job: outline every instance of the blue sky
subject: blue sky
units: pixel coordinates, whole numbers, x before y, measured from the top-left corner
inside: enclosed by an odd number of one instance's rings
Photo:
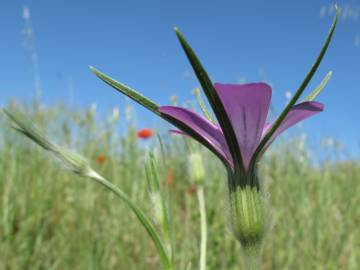
[[[26,25],[23,15],[23,7],[28,6],[35,39],[43,101],[48,105],[61,101],[77,106],[87,106],[96,101],[99,111],[106,111],[115,106],[123,109],[125,98],[97,79],[88,69],[88,65],[92,65],[116,79],[131,86],[160,104],[168,104],[170,95],[177,95],[180,103],[192,99],[191,90],[199,85],[174,34],[173,27],[178,26],[195,50],[214,81],[227,83],[266,81],[273,86],[273,104],[278,113],[286,103],[285,92],[294,91],[300,83],[320,50],[333,18],[332,2],[316,0],[296,1],[214,1],[210,0],[190,1],[133,1],[112,0],[102,1],[63,1],[3,1],[0,10],[0,60],[1,104],[5,104],[10,97],[27,100],[34,98],[34,79],[30,52],[23,33]],[[360,127],[358,119],[360,115],[360,0],[338,1],[343,10],[341,19],[327,54],[311,84],[308,91],[317,85],[329,70],[333,70],[334,74],[326,90],[317,99],[326,105],[324,113],[304,122],[301,128],[309,133],[309,137],[316,141],[329,136],[337,138],[344,142],[351,153],[359,153]],[[158,120],[136,105],[137,121],[143,125],[155,126]]]

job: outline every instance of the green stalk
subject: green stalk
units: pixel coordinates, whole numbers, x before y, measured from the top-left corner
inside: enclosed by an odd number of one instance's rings
[[[244,249],[245,261],[246,269],[249,270],[258,270],[260,266],[260,256],[259,258],[260,248],[255,246],[245,250]]]
[[[160,226],[163,237],[164,243],[166,247],[171,261],[172,261],[173,249],[171,239],[168,211],[165,198],[160,190],[160,183],[158,175],[156,161],[153,153],[149,153],[149,160],[145,164],[145,171],[148,182],[149,191],[153,205],[155,219]]]
[[[136,216],[141,223],[142,224],[153,241],[160,257],[165,270],[173,270],[173,267],[171,261],[161,240],[150,220],[142,210],[119,188],[93,170],[88,175],[88,177],[96,181],[101,184],[109,190],[114,193],[121,199],[123,200]]]
[[[199,269],[201,270],[205,270],[206,268],[206,262],[207,232],[206,210],[205,202],[204,191],[203,185],[199,185],[197,193],[200,215],[201,230],[201,234],[200,255],[200,265]]]
[[[152,240],[160,257],[164,270],[174,270],[172,263],[164,245],[152,222],[142,210],[119,188],[92,169],[85,159],[81,156],[67,149],[65,149],[49,141],[31,122],[26,116],[19,111],[15,111],[11,112],[4,110],[5,114],[7,115],[14,125],[14,129],[21,133],[27,137],[47,151],[51,153],[61,160],[66,167],[74,173],[82,177],[86,177],[94,180],[101,184],[109,190],[117,195],[120,199],[124,201],[125,203],[136,216],[145,229]]]

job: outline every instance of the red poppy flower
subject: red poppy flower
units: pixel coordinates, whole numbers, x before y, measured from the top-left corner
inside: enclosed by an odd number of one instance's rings
[[[174,180],[173,175],[170,171],[167,175],[166,184],[167,186],[171,186],[172,185]]]
[[[153,135],[153,131],[149,128],[145,128],[140,130],[137,132],[137,137],[143,139],[148,139],[152,137]]]
[[[101,164],[105,162],[106,160],[106,156],[103,155],[99,155],[96,159],[97,163]]]

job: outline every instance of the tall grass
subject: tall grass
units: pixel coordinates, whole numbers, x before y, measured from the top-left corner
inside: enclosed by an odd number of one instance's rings
[[[153,244],[133,214],[116,198],[94,183],[59,170],[57,162],[27,140],[10,129],[8,122],[1,116],[0,130],[0,269],[159,269],[159,261]],[[268,231],[262,251],[261,269],[360,269],[360,233],[358,227],[360,220],[360,161],[330,159],[315,166],[313,161],[317,157],[309,155],[300,137],[281,142],[268,153],[261,165],[261,177],[266,196],[266,211],[268,215]],[[174,259],[177,269],[198,269],[200,230],[200,218],[193,183],[189,182],[188,161],[189,148],[183,138],[167,135],[163,136],[162,149],[155,137],[145,147],[136,136],[137,128],[130,118],[125,132],[119,133],[117,127],[117,118],[110,114],[97,121],[95,110],[75,110],[60,104],[50,107],[16,105],[12,102],[8,107],[21,107],[41,129],[59,144],[75,149],[88,159],[92,166],[120,187],[151,216],[152,212],[145,174],[146,148],[155,148],[161,186],[169,205],[171,224],[174,228]],[[221,164],[209,153],[202,148],[201,152],[207,170],[204,186],[207,212],[208,234],[207,269],[244,269],[241,249],[230,232],[227,214],[227,194],[225,174]],[[98,162],[98,156],[104,156],[106,161]]]

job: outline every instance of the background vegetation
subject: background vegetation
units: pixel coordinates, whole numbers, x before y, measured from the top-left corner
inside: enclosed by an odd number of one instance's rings
[[[0,269],[159,269],[159,262],[153,245],[143,228],[121,201],[98,185],[59,169],[59,163],[28,140],[12,130],[5,117],[1,117],[0,134]],[[268,232],[263,246],[261,269],[359,269],[360,265],[360,183],[360,161],[338,159],[339,151],[334,144],[328,146],[326,159],[319,161],[317,155],[309,152],[305,137],[300,136],[281,141],[268,152],[261,165],[261,175],[268,218]],[[129,114],[125,117],[120,116],[120,121],[127,121],[127,130],[121,134],[117,127],[119,119],[116,109],[104,117],[96,116],[96,109],[78,110],[59,104],[48,108],[36,103],[21,106],[12,101],[8,107],[21,107],[39,127],[58,143],[76,150],[88,158],[93,167],[124,190],[150,214],[152,210],[145,176],[144,163],[147,150],[156,148],[162,190],[166,195],[170,208],[173,237],[176,249],[175,258],[177,269],[198,269],[200,227],[195,185],[188,178],[188,148],[183,138],[166,134],[162,138],[162,149],[156,136],[144,141],[136,136],[137,128]],[[239,245],[231,235],[227,218],[227,200],[226,175],[222,166],[207,150],[201,149],[206,167],[205,193],[208,218],[208,269],[242,269],[242,252]]]

